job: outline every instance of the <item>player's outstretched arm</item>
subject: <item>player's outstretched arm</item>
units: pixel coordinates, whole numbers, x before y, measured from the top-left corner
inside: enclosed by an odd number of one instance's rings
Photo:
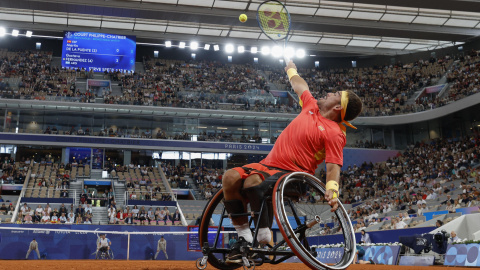
[[[295,64],[291,61],[290,61],[285,68],[285,72],[286,71],[293,89],[298,96],[301,97],[302,93],[307,90],[309,90],[308,84],[305,81],[305,80],[300,77],[296,72],[297,69]],[[295,72],[291,71],[288,70],[293,69],[295,70]],[[296,74],[296,75],[291,76],[293,75],[291,74]]]
[[[341,166],[337,164],[331,163],[326,163],[326,167],[327,171],[326,176],[326,180],[327,182],[332,180],[336,182],[339,187],[340,176]],[[330,206],[332,207],[331,212],[333,212],[337,210],[338,206],[337,202],[338,198],[334,198],[334,196],[335,192],[333,190],[329,189],[327,189],[325,194],[325,198]],[[338,192],[337,195],[338,197]]]

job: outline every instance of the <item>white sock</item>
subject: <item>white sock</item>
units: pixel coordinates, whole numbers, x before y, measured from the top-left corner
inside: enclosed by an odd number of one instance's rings
[[[262,244],[266,244],[270,243],[271,239],[271,232],[269,228],[259,228],[257,236],[257,241]]]
[[[248,223],[246,223],[242,225],[234,225],[234,227],[236,230],[239,237],[243,237],[248,243],[253,243],[253,237]]]

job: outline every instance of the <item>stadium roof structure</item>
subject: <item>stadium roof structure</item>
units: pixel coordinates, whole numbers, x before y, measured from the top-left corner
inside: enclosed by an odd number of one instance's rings
[[[4,0],[0,2],[0,27],[31,30],[37,35],[62,37],[61,32],[68,31],[110,32],[116,34],[136,35],[139,43],[157,44],[166,40],[215,44],[233,43],[246,46],[259,46],[272,44],[262,33],[257,24],[255,17],[257,7],[263,1],[253,0],[100,0],[33,0],[29,1]],[[292,34],[289,38],[289,44],[302,47],[311,54],[332,55],[393,55],[432,50],[461,44],[478,36],[480,32],[480,1],[474,0],[358,0],[353,2],[345,0],[332,1],[316,0],[284,0],[292,18]],[[247,13],[249,20],[245,23],[239,23],[238,16],[242,13]]]

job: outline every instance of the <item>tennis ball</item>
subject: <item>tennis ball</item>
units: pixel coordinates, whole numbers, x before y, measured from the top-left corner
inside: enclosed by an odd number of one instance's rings
[[[248,18],[246,14],[241,14],[239,17],[239,21],[243,23],[245,23],[246,22]]]

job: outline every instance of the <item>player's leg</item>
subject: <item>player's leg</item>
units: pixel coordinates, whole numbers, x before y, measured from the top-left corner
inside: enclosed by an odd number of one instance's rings
[[[168,260],[168,255],[165,249],[164,248],[163,252],[165,256],[166,260]]]
[[[242,189],[243,183],[242,175],[240,173],[245,171],[241,168],[234,168],[226,171],[222,179],[222,184],[224,196],[224,204],[226,209],[229,214],[238,214],[246,212],[246,203],[245,199],[241,196],[240,190]],[[248,217],[245,216],[241,217],[232,217],[232,223],[236,230],[239,237],[243,237],[247,242],[252,243],[253,239],[250,229],[248,225]]]
[[[244,188],[242,189],[242,193],[248,200],[250,204],[251,211],[256,212],[260,212],[265,195],[265,189],[259,186],[263,181],[259,174],[254,174],[245,179]],[[258,222],[258,218],[255,218],[255,224],[259,224],[258,225],[257,241],[262,244],[268,244],[271,240],[271,235],[270,228],[271,226],[269,208],[265,205],[263,208],[263,213]]]
[[[37,259],[41,259],[40,253],[38,247],[36,250],[37,255]]]
[[[158,255],[160,251],[161,250],[157,250],[157,251],[154,258],[156,260]]]
[[[30,248],[27,252],[26,257],[27,260],[30,253],[31,253],[31,249]]]

